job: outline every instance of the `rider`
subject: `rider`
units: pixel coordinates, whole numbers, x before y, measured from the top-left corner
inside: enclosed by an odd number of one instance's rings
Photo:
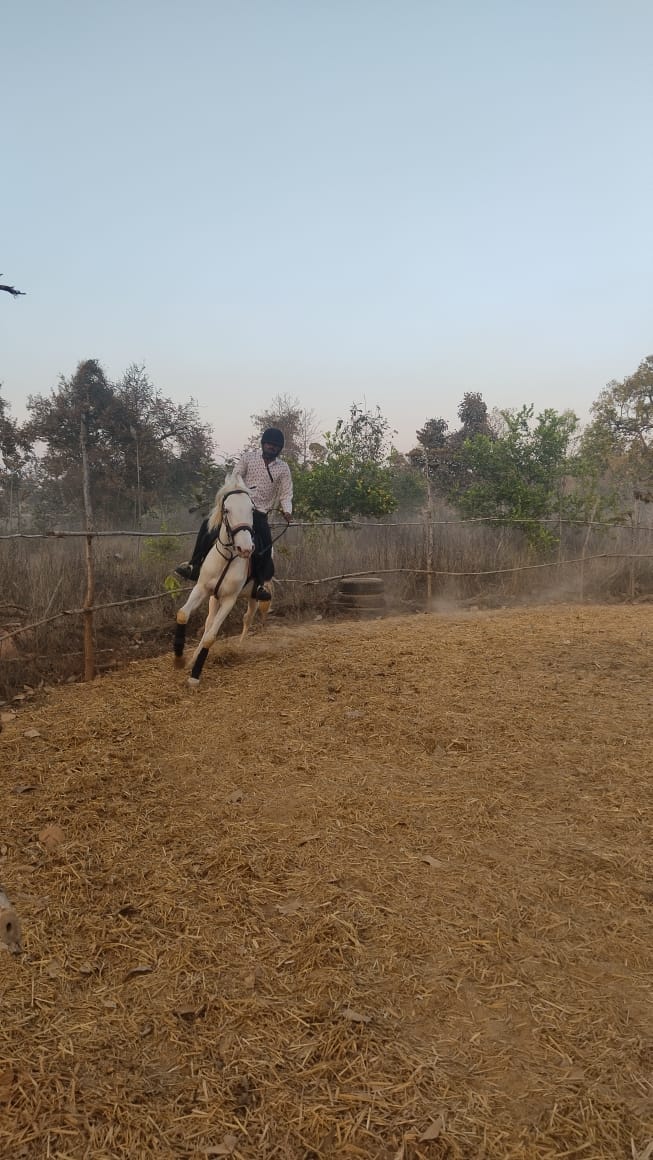
[[[252,569],[255,581],[254,596],[258,601],[269,601],[272,595],[266,585],[274,576],[274,563],[272,557],[272,539],[267,514],[278,505],[287,524],[291,522],[293,488],[292,477],[288,463],[278,458],[284,446],[284,435],[280,429],[272,427],[265,430],[261,438],[261,450],[245,451],[233,470],[240,475],[252,496],[255,551],[252,557]],[[215,540],[217,534],[208,532],[208,520],[203,520],[190,561],[179,566],[174,570],[183,578],[196,581],[203,561]]]

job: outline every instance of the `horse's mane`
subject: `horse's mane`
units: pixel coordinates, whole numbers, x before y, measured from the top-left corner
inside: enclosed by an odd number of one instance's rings
[[[230,491],[237,490],[245,491],[249,495],[250,493],[241,476],[238,472],[232,471],[226,477],[224,483],[216,494],[214,505],[208,517],[208,523],[209,531],[219,527],[222,519],[222,501],[225,494]]]

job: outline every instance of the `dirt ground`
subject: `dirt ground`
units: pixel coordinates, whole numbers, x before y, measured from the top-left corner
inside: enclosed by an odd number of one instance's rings
[[[60,1160],[233,1156],[234,1160],[312,1160],[365,1157],[381,1160],[633,1160],[653,1157],[653,741],[653,608],[572,606],[288,627],[271,625],[239,654],[229,641],[208,661],[199,693],[190,692],[169,658],[139,660],[91,685],[61,687],[5,719],[0,741],[0,881],[22,919],[24,954],[0,953],[0,1156]]]

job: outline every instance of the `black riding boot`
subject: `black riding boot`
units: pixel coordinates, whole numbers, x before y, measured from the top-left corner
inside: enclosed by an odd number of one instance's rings
[[[217,538],[219,528],[209,531],[207,518],[201,524],[190,560],[181,564],[175,569],[176,573],[184,578],[194,582],[198,579],[201,566],[208,552]]]

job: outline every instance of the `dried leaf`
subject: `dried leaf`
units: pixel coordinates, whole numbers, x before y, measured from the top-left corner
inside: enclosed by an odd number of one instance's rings
[[[174,1012],[177,1016],[187,1022],[191,1022],[200,1017],[205,1013],[206,1007],[198,1007],[189,1005],[185,1005],[175,1009]]]
[[[298,898],[294,898],[282,903],[277,904],[276,909],[281,914],[289,915],[297,913],[302,908],[303,904],[302,900]]]
[[[363,1014],[349,1007],[347,1007],[342,1010],[342,1016],[354,1022],[365,1023],[369,1023],[372,1017],[364,1014]]]
[[[17,715],[14,711],[9,710],[7,711],[0,712],[0,724],[8,724],[12,722],[16,719]]]
[[[41,737],[41,732],[36,729],[29,729],[24,731],[23,736],[30,739],[35,738]]]
[[[45,969],[45,973],[51,978],[55,978],[61,975],[63,966],[60,960],[55,958],[49,962]]]
[[[240,803],[243,799],[244,795],[242,790],[236,789],[227,797],[226,802],[230,804],[236,804]]]
[[[144,964],[139,964],[130,969],[124,977],[123,982],[126,982],[133,978],[134,978],[152,973],[154,967]]]
[[[132,905],[128,904],[118,909],[117,915],[123,917],[133,917],[139,913],[139,909]]]
[[[43,828],[39,834],[39,842],[50,852],[54,852],[64,839],[64,833],[60,826],[52,824]]]
[[[308,834],[303,837],[297,842],[300,847],[309,842],[318,839],[322,835],[318,832]]]
[[[16,795],[20,795],[32,792],[36,789],[36,785],[20,785],[13,787],[11,792]]]
[[[441,1135],[445,1126],[444,1116],[441,1114],[435,1122],[434,1120],[419,1138],[420,1142],[433,1140],[437,1140]]]
[[[214,1146],[209,1147],[203,1150],[206,1156],[211,1157],[229,1156],[233,1154],[238,1142],[237,1137],[228,1133],[223,1139],[222,1142]]]
[[[434,857],[430,855],[425,855],[421,857],[421,861],[429,865],[434,868],[439,868],[444,866],[445,864],[443,861],[439,860]]]

